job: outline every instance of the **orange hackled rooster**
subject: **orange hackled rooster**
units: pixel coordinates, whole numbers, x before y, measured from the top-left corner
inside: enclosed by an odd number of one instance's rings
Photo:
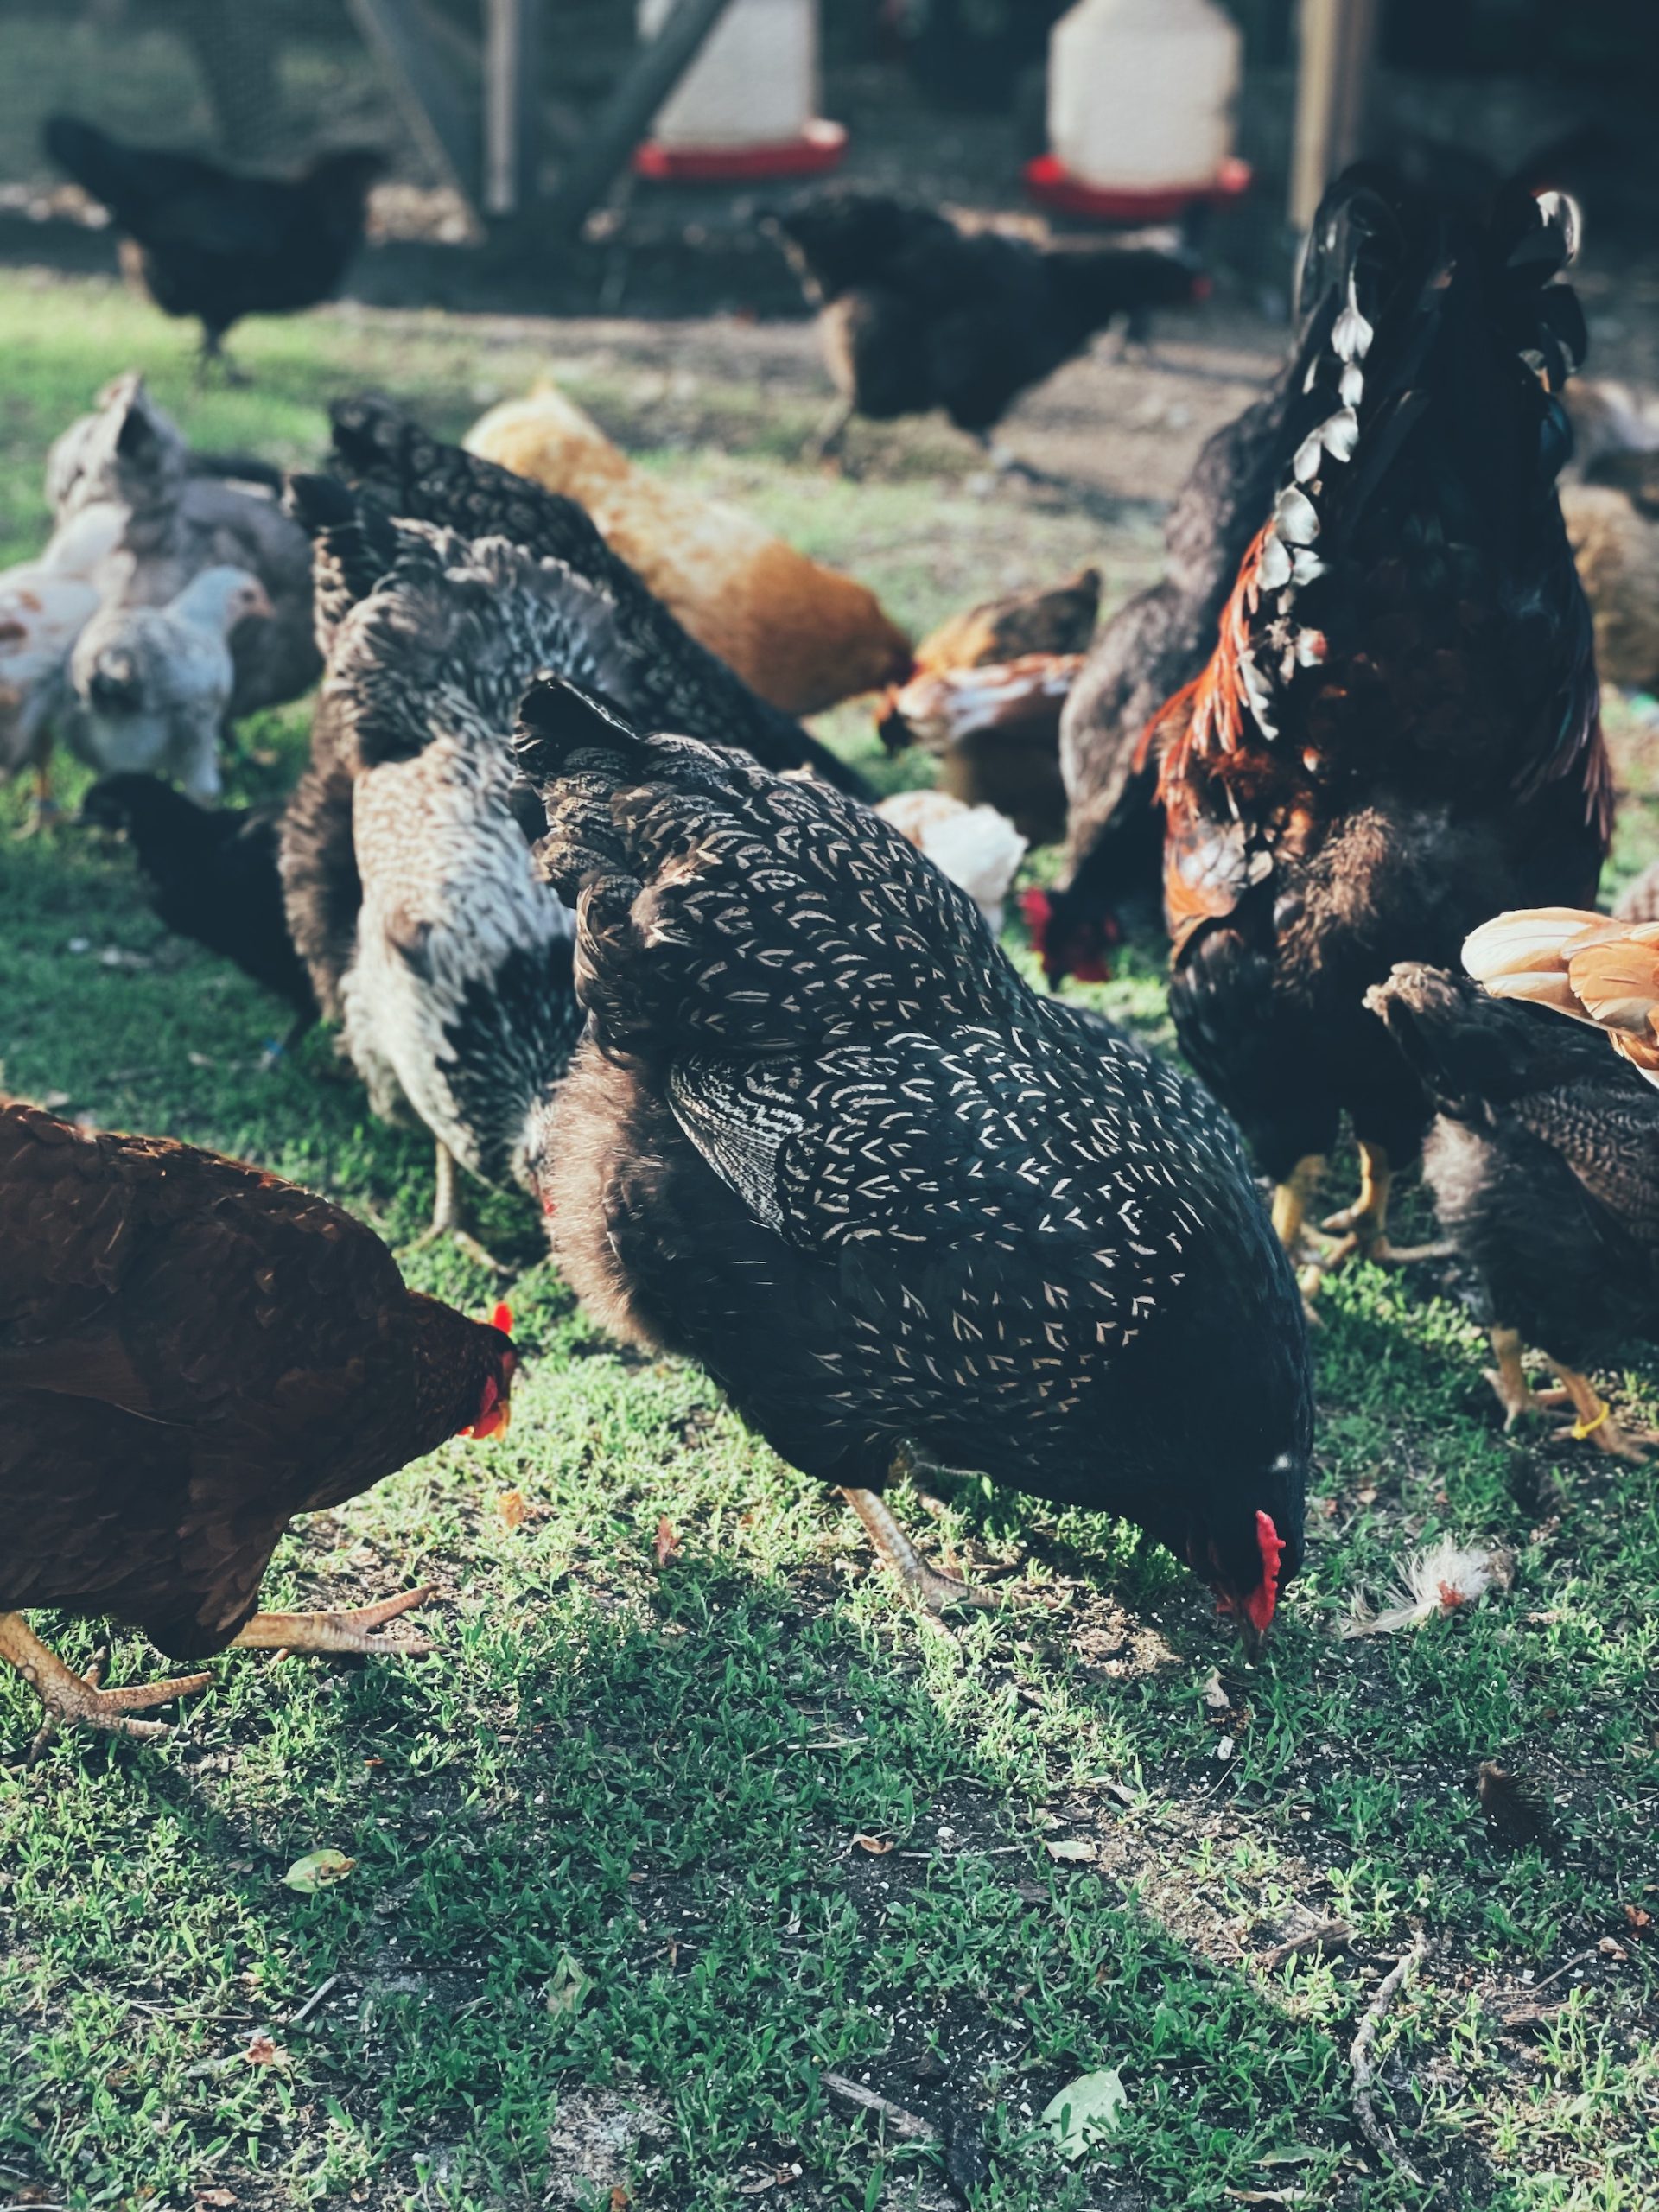
[[[1171,1007],[1185,1053],[1237,1119],[1280,1191],[1274,1220],[1290,1246],[1300,1243],[1305,1206],[1345,1109],[1361,1145],[1359,1199],[1325,1224],[1344,1236],[1325,1266],[1357,1249],[1385,1260],[1391,1173],[1418,1150],[1428,1110],[1418,1078],[1362,1004],[1364,992],[1404,959],[1450,968],[1474,924],[1506,906],[1592,896],[1611,829],[1611,785],[1600,730],[1590,618],[1562,526],[1554,480],[1571,442],[1559,391],[1584,347],[1584,320],[1572,290],[1553,281],[1573,259],[1576,211],[1562,195],[1506,187],[1484,218],[1426,200],[1375,168],[1357,167],[1332,187],[1315,221],[1303,280],[1305,375],[1293,460],[1244,561],[1210,664],[1154,722],[1166,820],[1165,899],[1174,948]]]

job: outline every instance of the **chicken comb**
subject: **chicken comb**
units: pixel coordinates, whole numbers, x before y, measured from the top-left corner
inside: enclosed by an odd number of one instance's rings
[[[513,1317],[511,1306],[504,1300],[494,1305],[491,1317],[491,1325],[505,1334],[511,1335],[513,1325]]]
[[[1264,1634],[1273,1620],[1276,1606],[1282,1556],[1287,1543],[1280,1535],[1272,1518],[1265,1510],[1258,1510],[1255,1516],[1257,1546],[1262,1570],[1262,1580],[1259,1589],[1245,1599],[1245,1610],[1255,1628]]]

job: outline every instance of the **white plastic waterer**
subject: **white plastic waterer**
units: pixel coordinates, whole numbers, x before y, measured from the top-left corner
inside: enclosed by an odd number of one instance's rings
[[[652,139],[667,153],[784,146],[802,140],[817,116],[819,86],[817,0],[734,0],[656,120]],[[639,0],[638,19],[641,40],[655,38],[670,13],[675,0]]]
[[[1081,0],[1054,26],[1050,46],[1048,118],[1052,156],[1067,177],[1092,190],[1130,195],[1207,191],[1224,169],[1233,143],[1233,107],[1241,80],[1243,40],[1238,26],[1211,0]]]

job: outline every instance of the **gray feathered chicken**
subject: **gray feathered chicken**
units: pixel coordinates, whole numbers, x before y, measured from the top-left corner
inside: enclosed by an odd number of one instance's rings
[[[201,572],[168,606],[105,608],[87,623],[77,639],[69,664],[71,704],[65,719],[65,734],[73,750],[102,774],[145,772],[173,778],[193,798],[211,803],[222,790],[218,750],[235,684],[230,637],[244,620],[270,615],[270,603],[257,579],[238,569],[219,566]]]
[[[1312,1400],[1299,1295],[1229,1124],[1192,1081],[1024,986],[968,899],[884,820],[814,780],[774,777],[735,752],[632,732],[596,700],[553,681],[529,693],[515,747],[550,815],[541,863],[577,914],[576,985],[590,1025],[558,1100],[539,1180],[561,1269],[616,1333],[699,1359],[774,1448],[803,1472],[842,1488],[887,1560],[931,1600],[963,1593],[924,1567],[879,1495],[899,1455],[983,1472],[1022,1491],[1131,1517],[1185,1560],[1254,1634],[1299,1564]]]
[[[284,859],[290,902],[305,918],[303,947],[377,1111],[389,1115],[405,1102],[436,1141],[439,1184],[433,1229],[461,1236],[456,1164],[487,1184],[528,1183],[532,1129],[564,1071],[582,1024],[571,983],[572,921],[532,868],[531,844],[514,804],[515,773],[507,741],[519,695],[537,668],[550,662],[578,667],[601,683],[613,665],[604,609],[582,580],[498,538],[471,544],[451,532],[384,518],[378,524],[388,572],[334,623],[319,721],[331,733],[336,781],[330,806],[284,823]],[[327,898],[329,881],[347,866],[358,901],[347,931],[346,892]],[[327,854],[341,811],[350,822],[350,849]],[[325,531],[323,552],[348,561],[351,548]]]
[[[229,708],[232,719],[299,697],[316,681],[322,665],[313,636],[309,543],[303,531],[283,511],[272,486],[276,474],[257,462],[193,453],[177,425],[153,399],[138,372],[128,372],[103,388],[94,411],[69,425],[49,450],[45,489],[58,537],[90,506],[112,505],[124,513],[124,528],[97,576],[106,607],[165,606],[207,568],[233,565],[257,577],[270,605],[266,618],[245,624],[232,641],[236,677]]]

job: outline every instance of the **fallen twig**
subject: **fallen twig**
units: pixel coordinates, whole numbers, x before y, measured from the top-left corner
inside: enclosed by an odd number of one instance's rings
[[[1595,1947],[1591,1947],[1574,1955],[1541,1981],[1529,1986],[1525,1992],[1526,1998],[1535,1999],[1541,1992],[1579,1966],[1594,1959],[1598,1955]]]
[[[289,2017],[287,2024],[290,2029],[304,2022],[341,1980],[340,1974],[336,1973],[325,1980],[312,1993],[300,2008]]]
[[[937,2130],[930,2124],[878,2093],[836,2072],[825,2071],[821,2077],[823,2087],[833,2097],[879,2114],[900,2135],[912,2140],[935,2142],[940,2139]]]
[[[1425,2187],[1424,2179],[1401,2152],[1388,2126],[1376,2117],[1371,2102],[1375,2074],[1371,2055],[1377,2034],[1393,2003],[1430,1950],[1428,1938],[1420,1930],[1409,1951],[1401,1957],[1385,1978],[1364,2012],[1350,2055],[1353,2082],[1353,2102],[1358,2126],[1368,2142],[1416,2187]]]

